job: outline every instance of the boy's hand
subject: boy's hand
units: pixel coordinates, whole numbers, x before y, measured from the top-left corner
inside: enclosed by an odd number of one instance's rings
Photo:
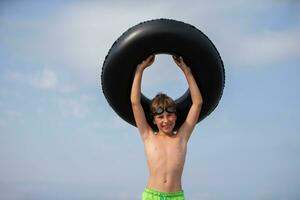
[[[183,60],[182,56],[176,56],[174,55],[172,56],[175,62],[181,69],[184,73],[190,70],[190,69],[185,63]]]
[[[145,59],[142,63],[138,64],[137,68],[138,66],[138,68],[143,70],[149,66],[152,65],[155,59],[155,55],[150,55],[149,57]]]

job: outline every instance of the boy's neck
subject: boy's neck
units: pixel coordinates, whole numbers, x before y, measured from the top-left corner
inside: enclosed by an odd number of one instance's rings
[[[156,132],[157,134],[155,135],[165,138],[170,137],[174,137],[175,136],[174,131],[170,132],[171,133],[166,133],[162,131]]]

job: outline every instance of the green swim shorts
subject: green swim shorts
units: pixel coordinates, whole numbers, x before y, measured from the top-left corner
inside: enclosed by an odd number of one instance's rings
[[[145,188],[145,189],[142,195],[142,200],[184,200],[184,193],[183,191],[175,192],[159,192],[149,188]]]

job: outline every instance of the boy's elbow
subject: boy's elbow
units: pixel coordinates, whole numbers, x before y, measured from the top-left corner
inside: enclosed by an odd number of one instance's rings
[[[139,100],[140,99],[136,98],[137,97],[133,95],[132,94],[130,98],[131,104],[136,104]]]
[[[203,105],[203,101],[202,100],[198,100],[200,101],[193,102],[193,106],[197,107],[197,108],[201,109],[202,105]]]
[[[131,105],[134,106],[141,104],[140,103],[140,101],[138,100],[131,99]]]
[[[201,96],[198,101],[198,106],[199,104],[201,108],[203,104],[203,98]]]

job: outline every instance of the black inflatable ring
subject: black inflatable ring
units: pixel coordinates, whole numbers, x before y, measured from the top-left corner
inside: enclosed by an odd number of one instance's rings
[[[211,113],[217,106],[222,95],[225,82],[225,75],[223,63],[219,54],[216,48],[206,35],[193,26],[183,22],[169,19],[157,19],[141,23],[131,28],[121,35],[116,42],[114,42],[105,59],[102,70],[101,78],[102,90],[109,104],[119,116],[132,125],[136,126],[131,106],[130,96],[134,73],[137,65],[151,54],[155,54],[164,53],[168,54],[181,55],[191,70],[203,96],[203,106],[198,121],[199,122]],[[189,90],[187,90],[181,97],[175,100],[177,108],[177,118],[176,129],[184,122],[191,105],[191,100]],[[150,99],[141,94],[141,102],[143,107],[149,124],[153,124],[149,111],[149,107]]]

